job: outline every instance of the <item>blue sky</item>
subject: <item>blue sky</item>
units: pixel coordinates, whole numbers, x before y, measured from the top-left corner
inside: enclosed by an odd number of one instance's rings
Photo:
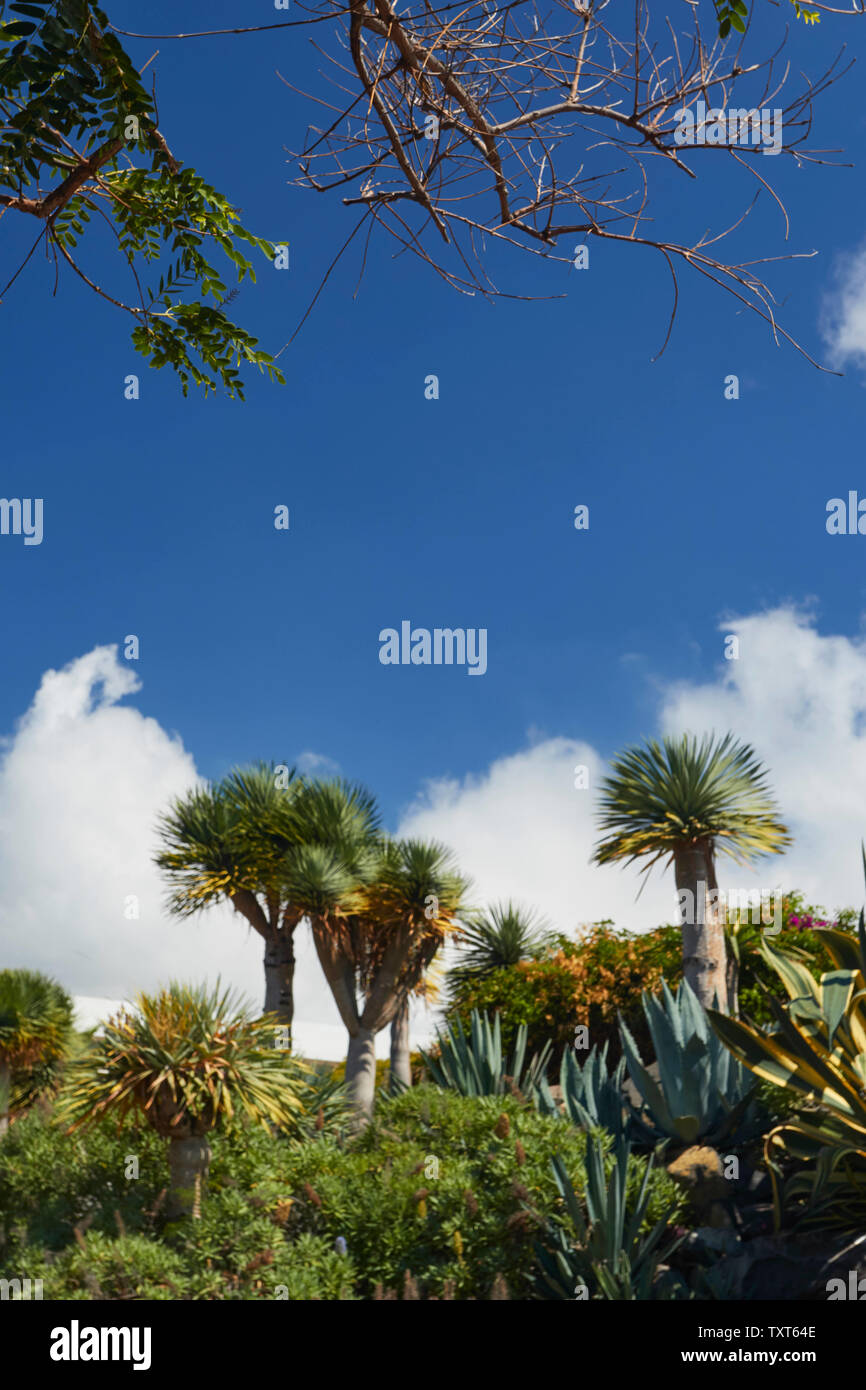
[[[651,251],[593,242],[586,273],[509,255],[496,263],[501,287],[567,299],[529,303],[458,296],[418,264],[374,244],[357,298],[359,254],[348,252],[296,342],[280,356],[286,387],[248,376],[247,403],[182,394],[174,376],[149,370],[132,350],[126,319],[66,274],[53,298],[53,267],[36,256],[4,300],[3,495],[44,497],[46,538],[38,548],[2,540],[4,680],[0,689],[0,728],[10,735],[45,673],[134,632],[141,640],[136,705],[182,742],[205,777],[258,757],[289,761],[312,751],[375,790],[393,827],[428,779],[473,777],[540,739],[586,740],[603,758],[660,726],[665,689],[718,679],[723,618],[812,603],[818,633],[859,642],[865,591],[862,539],[828,537],[824,524],[827,499],[866,485],[861,446],[866,395],[856,362],[840,377],[819,373],[787,346],[775,348],[766,325],[694,275],[681,274],[679,314],[667,352],[654,363],[670,310],[670,279]],[[299,147],[310,112],[274,73],[277,67],[302,87],[320,65],[302,28],[276,35],[127,44],[141,63],[155,50],[161,125],[175,152],[241,205],[246,226],[291,246],[291,271],[275,272],[263,260],[256,288],[244,284],[234,312],[273,351],[287,340],[355,218],[337,199],[290,188],[286,147]],[[820,251],[814,259],[769,268],[787,329],[826,361],[819,324],[841,260],[863,247],[866,193],[859,170],[795,165],[768,158],[791,215],[790,249]],[[407,618],[417,625],[488,629],[488,674],[473,680],[460,668],[389,668],[378,663],[378,632]],[[668,178],[669,196],[690,227],[734,222],[750,199],[752,186],[718,162],[703,165],[698,189]],[[269,6],[153,4],[111,2],[117,26],[157,31],[269,20]],[[844,159],[861,165],[866,131],[856,69],[819,102],[813,146],[845,146]],[[865,22],[827,16],[817,29],[793,28],[791,58],[814,74],[844,42],[856,56],[866,41]],[[781,217],[765,195],[734,244],[743,257],[785,252]],[[6,216],[0,229],[0,272],[5,281],[34,230]],[[126,373],[141,374],[141,400],[123,399]],[[590,531],[573,530],[575,504],[590,505]],[[290,507],[291,530],[273,530],[273,507]],[[739,375],[740,400],[723,399],[726,374]],[[424,400],[426,374],[439,375],[440,400]],[[787,682],[784,656],[771,678]]]
[[[477,769],[520,740],[527,727],[588,734],[608,751],[652,727],[653,698],[622,658],[636,655],[668,676],[696,674],[717,657],[716,615],[816,593],[836,629],[857,629],[864,590],[860,548],[825,536],[825,499],[858,484],[863,381],[822,376],[727,297],[686,274],[673,341],[659,362],[650,361],[663,336],[670,297],[666,270],[650,251],[595,243],[589,273],[508,260],[512,281],[567,290],[566,301],[527,304],[464,299],[406,258],[377,254],[355,301],[359,257],[348,254],[294,346],[282,355],[287,387],[250,381],[246,403],[181,396],[175,380],[138,364],[124,318],[65,275],[55,300],[50,267],[34,261],[6,300],[4,493],[45,498],[47,538],[40,548],[2,547],[9,661],[0,701],[4,727],[25,708],[38,675],[96,644],[139,633],[149,709],[183,734],[208,776],[244,759],[320,751],[375,787],[391,817],[427,776]],[[312,64],[305,30],[282,34],[128,45],[143,61],[155,47],[161,122],[177,152],[238,201],[248,225],[291,243],[291,271],[263,270],[235,304],[237,316],[275,350],[287,340],[354,217],[335,200],[287,187],[286,145],[299,144],[305,114],[274,68],[301,82]],[[787,327],[820,351],[817,323],[834,256],[863,241],[863,183],[855,171],[809,167],[784,172],[795,249],[820,248],[815,260],[780,267]],[[471,681],[460,671],[380,667],[377,632],[406,617],[421,625],[488,627],[489,674]],[[813,144],[844,143],[852,159],[865,135],[854,73],[828,94]],[[200,6],[156,5],[113,4],[117,26],[156,31],[202,25]],[[797,57],[818,61],[845,39],[856,52],[864,27],[826,17],[821,28],[794,32]],[[752,247],[781,249],[780,220],[764,198]],[[207,27],[249,21],[249,12],[227,3],[207,7]],[[125,372],[141,371],[142,399],[123,400]],[[273,505],[290,506],[291,532],[272,530]],[[590,504],[590,532],[574,532],[573,506]],[[723,377],[740,375],[741,400],[723,400]],[[440,375],[440,400],[423,399],[426,373]],[[2,263],[10,266],[18,228],[10,228]],[[711,189],[710,211],[726,199]]]

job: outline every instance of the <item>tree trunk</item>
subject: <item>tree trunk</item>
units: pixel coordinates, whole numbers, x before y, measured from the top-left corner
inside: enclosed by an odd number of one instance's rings
[[[733,952],[729,950],[727,959],[726,974],[727,1002],[727,1010],[734,1018],[739,1016],[738,984],[739,978],[739,964]]]
[[[392,1020],[390,1032],[391,1043],[390,1056],[390,1075],[409,1088],[412,1083],[410,1061],[409,1022],[409,1003],[407,997]]]
[[[166,1210],[167,1218],[174,1220],[190,1214],[195,1220],[200,1217],[201,1201],[211,1158],[211,1150],[206,1137],[170,1138],[169,1145],[170,1184]]]
[[[295,966],[293,934],[284,927],[277,934],[275,940],[266,940],[264,953],[265,991],[264,1012],[277,1014],[281,1021],[291,1029],[293,1018],[293,981]]]
[[[0,1140],[5,1135],[9,1127],[9,1115],[11,1080],[11,1070],[9,1062],[0,1058]]]
[[[376,1074],[375,1033],[371,1030],[360,1025],[357,1034],[350,1036],[346,1064],[346,1080],[359,1128],[363,1126],[373,1113]]]
[[[728,996],[726,963],[727,957],[724,927],[724,913],[718,902],[718,892],[712,850],[699,845],[678,850],[675,856],[675,878],[680,901],[683,942],[683,975],[704,1008],[717,1007],[723,1011],[728,1010]]]

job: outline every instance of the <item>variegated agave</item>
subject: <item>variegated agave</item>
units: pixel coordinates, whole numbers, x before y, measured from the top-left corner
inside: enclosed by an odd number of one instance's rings
[[[770,999],[777,1025],[769,1034],[712,1010],[708,1015],[719,1038],[754,1074],[774,1084],[797,1092],[811,1108],[771,1130],[765,1138],[765,1156],[773,1181],[777,1223],[781,1220],[783,1200],[779,1160],[782,1155],[811,1162],[784,1184],[785,1200],[808,1196],[807,1216],[843,1225],[861,1220],[863,1207],[855,1214],[855,1197],[866,1203],[866,925],[862,911],[857,938],[836,929],[822,929],[821,935],[836,968],[815,979],[805,965],[762,941],[759,949],[787,988],[789,1000],[785,1007]]]

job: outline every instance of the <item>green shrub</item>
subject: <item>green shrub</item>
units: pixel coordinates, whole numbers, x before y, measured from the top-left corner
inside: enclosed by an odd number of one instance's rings
[[[153,1210],[166,1183],[164,1142],[148,1128],[129,1126],[120,1134],[113,1122],[102,1122],[85,1135],[69,1136],[39,1111],[32,1111],[13,1125],[0,1148],[0,1262],[7,1264],[30,1245],[57,1251],[74,1240],[74,1228],[84,1221],[93,1232],[118,1233],[116,1212],[127,1230],[145,1230],[153,1228]],[[138,1178],[125,1177],[130,1156],[138,1160]]]
[[[269,1300],[351,1300],[352,1263],[334,1251],[324,1238],[304,1234],[291,1244],[274,1236],[274,1227],[268,1223],[265,1238],[269,1242],[247,1260],[246,1266],[231,1271],[206,1264],[197,1245],[174,1248],[163,1240],[130,1234],[113,1239],[101,1233],[90,1233],[58,1254],[48,1254],[40,1261],[29,1260],[26,1277],[42,1279],[45,1300]]]
[[[40,1266],[34,1266],[35,1276],[43,1280],[43,1298],[47,1300],[178,1300],[188,1296],[188,1274],[183,1258],[159,1242],[140,1235],[129,1235],[113,1238],[101,1232],[89,1232],[81,1240],[55,1255],[49,1255]]]
[[[374,1297],[377,1287],[400,1289],[409,1270],[424,1296],[441,1296],[451,1284],[455,1298],[488,1299],[498,1275],[504,1278],[511,1299],[527,1297],[534,1281],[534,1241],[561,1200],[550,1159],[559,1154],[578,1192],[584,1189],[586,1137],[562,1120],[540,1115],[510,1096],[471,1098],[425,1085],[380,1105],[372,1123],[346,1151],[324,1142],[315,1153],[302,1146],[289,1156],[296,1201],[289,1226],[344,1239],[357,1273],[356,1289],[362,1298]],[[663,1172],[651,1176],[648,1221],[657,1222],[669,1206],[682,1207],[677,1188]],[[644,1160],[636,1160],[630,1179],[629,1198],[634,1201],[645,1170]]]
[[[240,1122],[213,1136],[208,1196],[200,1218],[166,1224],[160,1200],[165,1186],[163,1143],[152,1131],[128,1124],[119,1134],[110,1120],[72,1137],[35,1111],[15,1124],[0,1149],[0,1269],[43,1281],[45,1299],[136,1298],[203,1300],[372,1299],[378,1288],[401,1289],[410,1270],[423,1297],[489,1298],[499,1275],[512,1298],[526,1297],[532,1286],[536,1239],[562,1203],[550,1159],[559,1154],[577,1193],[585,1190],[585,1136],[563,1119],[543,1115],[512,1097],[468,1098],[427,1085],[395,1098],[380,1097],[376,1117],[364,1132],[347,1142],[328,1130],[302,1143]],[[678,1194],[666,1173],[652,1175],[647,1220],[655,1223]],[[637,1200],[636,1183],[645,1170],[641,1159],[629,1179],[628,1202]],[[139,1178],[125,1177],[129,1156],[138,1157]]]

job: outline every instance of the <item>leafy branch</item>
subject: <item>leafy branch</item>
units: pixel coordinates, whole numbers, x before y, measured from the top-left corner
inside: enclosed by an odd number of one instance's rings
[[[65,263],[97,294],[136,319],[132,343],[154,368],[169,365],[177,372],[185,395],[191,379],[207,393],[220,385],[230,396],[244,398],[239,366],[244,361],[283,383],[273,359],[248,332],[231,321],[222,307],[233,296],[212,256],[218,249],[235,270],[237,283],[256,277],[250,251],[273,261],[276,246],[242,226],[238,210],[192,168],[175,157],[159,127],[155,96],[148,91],[117,38],[108,30],[108,17],[89,0],[0,0],[0,217],[13,210],[43,222],[41,237],[53,254],[56,271]],[[136,290],[129,302],[98,285],[78,261],[78,245],[94,215],[108,223]],[[5,295],[30,259],[31,251],[1,291]]]

